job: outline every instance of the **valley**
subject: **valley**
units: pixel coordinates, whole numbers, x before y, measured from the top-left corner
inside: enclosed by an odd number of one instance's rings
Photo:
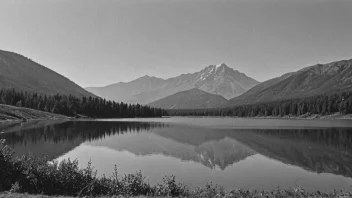
[[[74,0],[0,0],[0,155],[0,198],[59,198],[84,197],[113,198],[117,197],[186,198],[293,198],[352,198],[352,11],[352,0],[195,0]]]
[[[191,189],[195,186],[204,186],[206,181],[215,182],[230,191],[234,180],[241,188],[274,189],[267,181],[285,188],[289,188],[299,183],[314,193],[320,189],[341,190],[349,187],[351,182],[351,168],[347,165],[351,162],[350,133],[352,114],[352,59],[311,66],[261,83],[223,64],[208,66],[199,72],[187,74],[165,80],[160,78],[145,76],[127,83],[119,83],[100,88],[90,88],[86,90],[64,77],[18,54],[0,51],[0,69],[5,75],[0,80],[0,139],[0,148],[6,148],[5,144],[11,146],[16,156],[26,156],[16,163],[25,164],[32,161],[22,160],[33,154],[47,156],[32,159],[37,163],[44,162],[47,169],[57,170],[57,174],[63,174],[61,167],[73,163],[74,171],[86,170],[82,164],[88,164],[88,171],[92,159],[99,174],[94,180],[113,182],[112,180],[99,180],[105,175],[109,175],[114,164],[118,164],[118,171],[130,178],[140,178],[140,183],[145,182],[141,172],[135,174],[131,172],[141,170],[148,177],[148,186],[157,185],[167,189],[170,184],[157,184],[160,180],[171,182],[176,180],[164,180],[159,176],[174,175],[183,182],[176,185],[186,185],[185,189]],[[0,182],[0,190],[4,188],[9,189],[9,183]],[[125,182],[124,178],[116,176],[114,181]],[[183,195],[190,195],[192,191],[186,190]],[[1,150],[0,157],[7,156]],[[24,182],[20,184],[26,186],[33,187]],[[65,161],[72,158],[80,161]],[[12,157],[5,163],[12,163]],[[258,175],[263,175],[263,179],[258,179]],[[46,162],[54,160],[53,164]]]
[[[183,74],[179,76],[167,79],[155,78],[157,77],[144,76],[130,82],[121,82],[103,87],[88,87],[87,90],[97,95],[110,100],[118,100],[123,102],[134,103],[147,104],[171,95],[182,91],[186,91],[191,89],[196,88],[211,94],[216,94],[228,99],[238,96],[242,94],[259,83],[259,82],[251,78],[240,72],[229,67],[224,63],[222,64],[206,66],[203,70],[193,73]]]
[[[172,110],[201,109],[209,111],[214,111],[214,109],[224,109],[233,108],[243,105],[251,105],[281,103],[285,101],[305,101],[309,98],[326,97],[333,97],[344,92],[349,96],[349,93],[352,89],[352,59],[350,60],[344,60],[310,66],[295,72],[286,73],[281,76],[260,83],[230,68],[224,64],[212,65],[199,72],[191,74],[185,74],[178,77],[165,80],[160,78],[146,76],[127,83],[119,83],[100,88],[86,88],[90,91],[99,96],[112,99],[119,99],[128,103],[140,102],[155,107]],[[340,110],[336,110],[340,107],[335,107],[335,110],[322,111],[318,109],[326,107],[316,107],[317,111],[309,110],[309,117],[314,114],[319,114],[315,117],[320,117],[327,114],[344,113]],[[282,116],[288,116],[288,114],[280,114]],[[251,116],[264,116],[254,114]],[[290,117],[296,116],[291,113]],[[323,102],[318,102],[324,106]]]
[[[318,64],[265,81],[261,83],[230,67],[225,64],[211,65],[198,72],[185,74],[172,78],[164,79],[148,76],[144,76],[133,81],[125,83],[121,82],[103,87],[91,87],[85,90],[70,80],[23,56],[12,52],[0,51],[0,73],[7,77],[0,78],[1,92],[0,103],[20,107],[32,108],[36,110],[59,114],[72,117],[133,117],[145,116],[142,112],[146,112],[145,108],[159,113],[148,113],[154,116],[185,116],[226,116],[278,118],[327,119],[350,119],[347,115],[352,113],[351,91],[352,87],[352,59],[337,61],[325,64]],[[8,116],[3,116],[4,119],[15,119]],[[102,108],[111,108],[103,113]],[[94,107],[88,107],[88,102]],[[3,115],[10,114],[4,111]],[[10,90],[16,91],[13,94]]]

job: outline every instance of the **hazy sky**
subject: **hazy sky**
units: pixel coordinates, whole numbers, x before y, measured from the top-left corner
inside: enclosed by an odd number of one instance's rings
[[[197,71],[211,64],[225,63],[231,67],[245,73],[249,76],[261,81],[314,64],[352,58],[352,0],[247,0],[219,1],[197,0],[193,1],[179,0],[119,1],[100,0],[0,0],[0,49],[17,52],[69,78],[82,86],[100,86],[122,81],[129,81],[147,74],[164,78]]]

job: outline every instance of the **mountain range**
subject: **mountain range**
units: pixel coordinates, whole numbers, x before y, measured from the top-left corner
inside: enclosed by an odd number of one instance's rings
[[[22,91],[33,92],[45,94],[61,94],[79,96],[95,96],[90,93],[67,78],[25,57],[21,55],[11,52],[0,50],[0,88],[7,89],[14,89]]]
[[[99,96],[114,100],[135,103],[147,104],[154,107],[159,107],[167,109],[194,109],[221,108],[241,105],[246,104],[259,103],[287,99],[293,99],[348,90],[352,88],[352,59],[338,61],[325,64],[319,64],[307,67],[295,72],[287,73],[279,77],[271,79],[261,83],[229,67],[225,64],[211,65],[198,72],[191,74],[185,74],[165,80],[160,78],[146,76],[127,83],[119,83],[103,87],[95,87],[87,88],[87,90]]]
[[[225,64],[211,65],[206,67],[200,71],[193,73],[183,74],[169,79],[165,79],[148,76],[144,76],[130,82],[121,82],[103,87],[91,87],[84,89],[67,78],[19,54],[0,50],[0,88],[6,89],[13,88],[22,91],[33,92],[45,94],[58,94],[80,96],[98,96],[119,102],[138,103],[168,109],[198,109],[231,107],[246,104],[260,103],[286,99],[293,99],[317,95],[333,93],[352,89],[352,59],[337,61],[325,64],[318,64],[304,68],[295,72],[287,73],[279,77],[271,79],[261,83],[236,70],[229,67]]]
[[[187,97],[184,92],[180,92],[149,104],[152,106],[168,109],[183,109],[212,108],[223,108],[236,106],[246,104],[250,104],[289,99],[294,99],[324,94],[329,94],[352,89],[352,59],[350,60],[344,60],[323,64],[319,64],[307,67],[295,72],[287,73],[279,77],[268,80],[257,85],[247,91],[241,95],[233,98],[227,101],[219,98],[215,98],[209,94],[198,97],[194,94],[194,90],[189,90]],[[190,100],[191,95],[195,95],[196,99]]]
[[[87,90],[99,96],[112,100],[133,103],[147,104],[171,95],[180,92],[196,88],[205,92],[218,95],[228,99],[238,96],[242,94],[259,83],[259,82],[251,78],[240,72],[229,67],[225,64],[220,64],[218,65],[211,65],[198,72],[187,74],[183,74],[179,76],[167,79],[163,79],[154,77],[146,76],[137,79],[126,83],[122,82],[106,86],[107,87],[88,87]]]
[[[271,79],[260,84],[247,91],[247,92],[238,97],[232,99],[224,106],[233,106],[245,104],[258,103],[278,100],[287,99],[291,99],[323,94],[332,93],[352,89],[352,59],[348,60],[344,60],[323,64],[319,64],[304,68],[296,72],[287,73],[277,78]]]

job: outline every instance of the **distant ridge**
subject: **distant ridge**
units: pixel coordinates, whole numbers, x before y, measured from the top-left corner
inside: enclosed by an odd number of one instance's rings
[[[59,94],[79,96],[95,96],[73,82],[67,78],[39,64],[34,62],[28,58],[16,53],[0,50],[0,88],[5,89],[15,89],[21,91],[33,92],[45,94]]]
[[[151,103],[149,103],[150,106],[155,107],[166,109],[203,109],[219,107],[229,101],[225,99],[225,98],[219,95],[211,94],[203,91],[196,88],[193,88],[193,89],[176,93],[172,95]]]
[[[130,82],[122,83],[122,82],[106,86],[107,87],[88,87],[87,90],[99,96],[112,100],[133,103],[148,104],[181,91],[184,91],[196,88],[209,93],[223,96],[224,98],[229,99],[242,94],[259,83],[259,82],[249,77],[242,73],[227,66],[225,63],[215,65],[211,65],[197,72],[188,74],[183,74],[173,78],[165,79],[147,76],[144,76]]]
[[[298,98],[331,93],[347,90],[352,90],[352,59],[346,60],[337,61],[325,64],[319,64],[307,67],[295,72],[285,74],[280,77],[266,81],[256,86],[249,90],[241,96],[231,99],[224,107],[234,106],[244,104],[248,104],[271,101],[277,100]]]

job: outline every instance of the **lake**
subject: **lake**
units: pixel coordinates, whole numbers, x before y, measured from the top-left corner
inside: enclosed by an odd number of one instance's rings
[[[329,191],[335,189],[341,189],[352,190],[352,120],[300,120],[221,118],[155,118],[151,119],[116,119],[85,121],[36,121],[25,123],[17,123],[3,124],[0,128],[6,132],[0,135],[0,139],[6,139],[7,144],[13,148],[17,155],[32,153],[36,155],[46,155],[51,159],[78,159],[80,167],[85,167],[90,160],[100,175],[111,175],[116,164],[119,174],[134,173],[141,170],[147,181],[153,184],[160,182],[165,175],[175,175],[177,181],[183,182],[191,187],[203,186],[208,182],[221,185],[227,190],[242,188],[249,189],[274,189],[279,186],[283,188],[300,186],[309,191],[318,190]]]

